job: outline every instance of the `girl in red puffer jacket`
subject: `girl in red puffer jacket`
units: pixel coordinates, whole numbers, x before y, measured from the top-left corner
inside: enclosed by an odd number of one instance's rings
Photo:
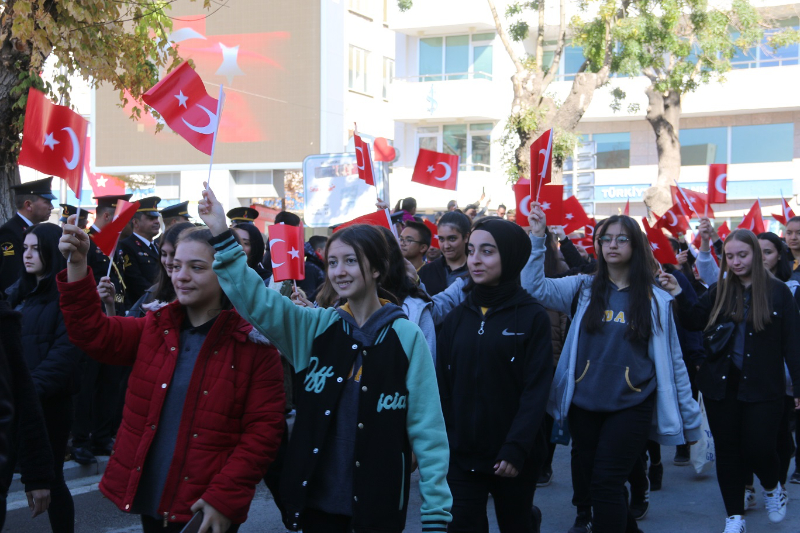
[[[182,231],[177,243],[172,278],[178,300],[141,318],[107,316],[102,313],[99,296],[85,258],[90,242],[82,230],[67,224],[59,246],[65,257],[71,257],[66,270],[58,275],[60,302],[71,342],[102,363],[132,365],[122,420],[112,455],[99,488],[122,511],[140,513],[144,532],[179,532],[196,512],[204,513],[200,532],[236,532],[245,519],[256,488],[276,454],[284,427],[283,373],[278,353],[273,347],[254,343],[249,337],[252,328],[231,306],[212,271],[214,249],[207,243],[211,235],[207,229],[193,228]]]

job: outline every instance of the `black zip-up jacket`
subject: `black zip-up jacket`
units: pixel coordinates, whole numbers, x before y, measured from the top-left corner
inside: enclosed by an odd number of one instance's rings
[[[521,471],[533,449],[544,415],[553,373],[553,359],[550,319],[545,309],[521,288],[508,302],[488,310],[485,317],[471,295],[448,315],[437,338],[437,378],[451,453],[451,461],[463,469],[492,474],[495,463],[505,460]]]
[[[800,339],[800,315],[791,292],[784,283],[770,276],[768,281],[771,315],[771,321],[762,332],[756,332],[750,322],[746,322],[744,348],[741,378],[737,398],[745,402],[756,402],[776,400],[784,397],[786,388],[784,362],[788,367],[793,383],[800,383],[800,353],[796,350]],[[722,357],[706,359],[701,366],[696,378],[698,387],[705,397],[712,400],[721,400],[725,398],[728,375],[732,364],[731,351],[734,344],[732,339]],[[717,289],[715,284],[693,305],[683,292],[676,298],[678,315],[683,326],[690,331],[700,331],[705,329],[715,301]],[[726,317],[718,317],[716,324],[727,322]]]
[[[426,292],[431,296],[435,295],[445,290],[448,286],[447,279],[448,267],[444,255],[431,263],[425,264],[418,272],[419,277],[425,287]],[[465,271],[462,277],[467,277],[468,273]]]

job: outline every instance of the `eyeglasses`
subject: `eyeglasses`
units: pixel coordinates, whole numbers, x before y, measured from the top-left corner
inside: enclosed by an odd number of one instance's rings
[[[599,240],[602,246],[610,246],[611,242],[614,241],[616,242],[617,246],[621,247],[625,246],[630,243],[630,238],[625,235],[619,235],[614,237],[605,235],[601,237],[600,236]]]
[[[414,240],[410,238],[401,237],[397,237],[400,244],[409,244],[411,243],[424,244],[423,242]]]

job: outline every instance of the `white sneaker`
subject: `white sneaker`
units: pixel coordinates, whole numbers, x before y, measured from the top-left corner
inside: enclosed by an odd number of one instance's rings
[[[770,492],[764,491],[764,501],[769,520],[773,523],[780,523],[785,517],[787,509],[788,497],[779,483],[777,488]]]
[[[734,515],[726,518],[726,525],[725,529],[723,533],[746,533],[746,526],[744,517],[741,515]]]
[[[757,501],[755,489],[751,487],[745,487],[744,507],[745,511],[753,509],[757,507]]]

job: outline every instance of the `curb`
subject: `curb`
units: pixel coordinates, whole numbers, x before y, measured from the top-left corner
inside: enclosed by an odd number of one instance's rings
[[[106,468],[109,458],[108,456],[97,456],[97,464],[81,465],[73,461],[65,461],[63,470],[65,481],[69,482],[74,480],[91,477],[103,474]],[[21,474],[15,473],[9,489],[9,493],[21,491],[24,491],[24,486],[21,481]]]

